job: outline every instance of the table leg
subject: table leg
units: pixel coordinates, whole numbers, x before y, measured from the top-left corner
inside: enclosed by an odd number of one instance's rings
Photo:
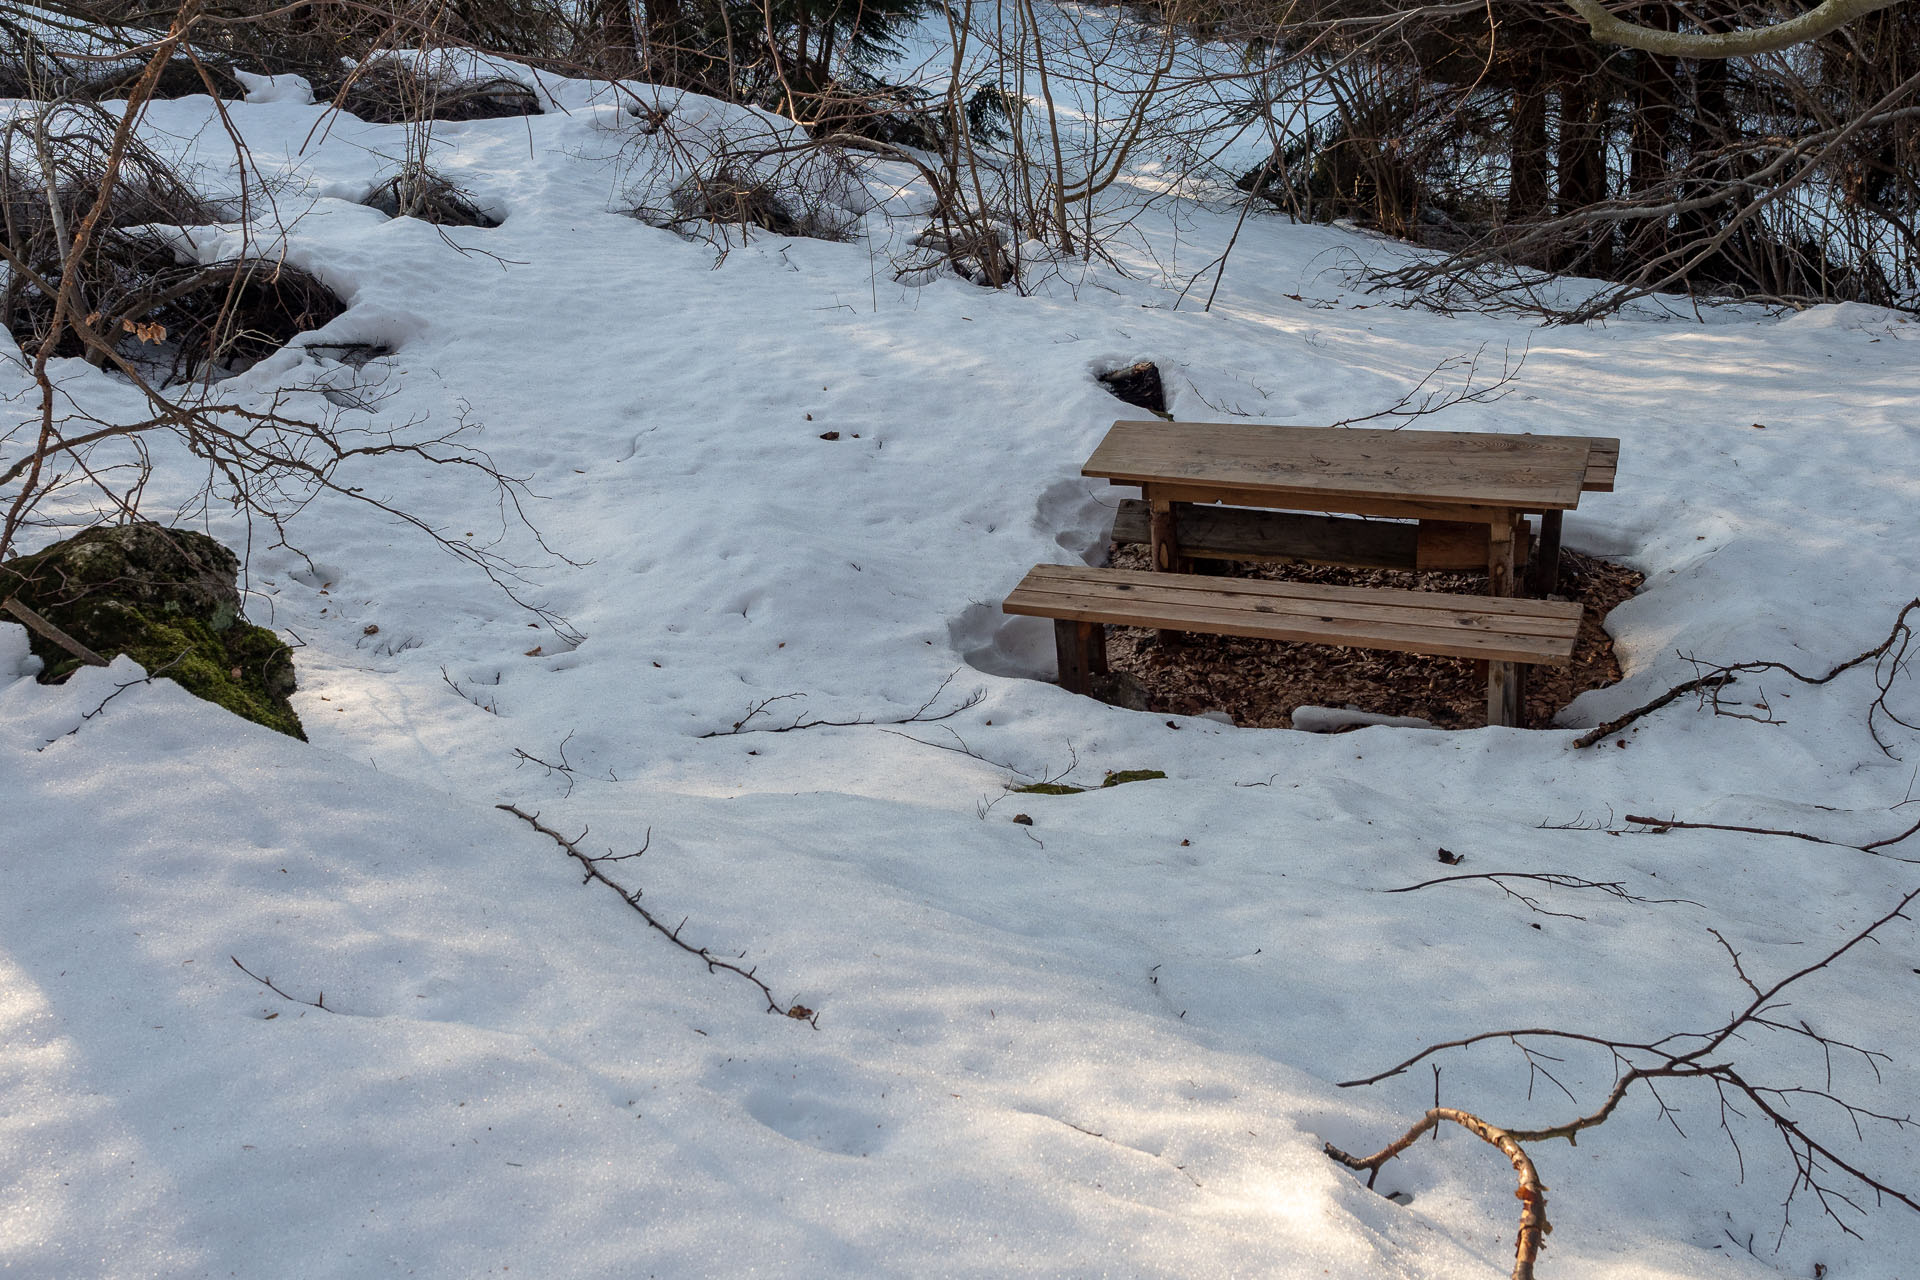
[[[1181,554],[1172,502],[1155,498],[1150,490],[1142,489],[1150,509],[1150,549],[1155,571],[1179,573],[1187,572],[1190,566]],[[1179,645],[1184,640],[1181,632],[1161,629],[1157,634],[1158,643],[1169,646]]]
[[[1488,724],[1492,726],[1517,727],[1520,719],[1520,664],[1506,661],[1489,661],[1488,666]],[[1515,592],[1515,514],[1510,515],[1491,524],[1488,562],[1489,596],[1512,596]]]
[[[1488,555],[1489,596],[1511,596],[1515,594],[1515,571],[1516,547],[1514,517],[1510,515],[1490,525]]]
[[[1149,498],[1150,518],[1150,544],[1154,569],[1163,572],[1183,572],[1186,567],[1180,549],[1172,502]]]
[[[1540,535],[1528,573],[1527,587],[1530,595],[1542,598],[1557,592],[1559,583],[1559,566],[1562,530],[1563,512],[1555,510],[1542,513]]]

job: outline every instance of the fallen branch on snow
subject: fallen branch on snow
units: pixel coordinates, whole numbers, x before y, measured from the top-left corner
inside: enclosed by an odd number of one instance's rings
[[[678,926],[668,927],[641,903],[642,890],[629,890],[606,875],[600,868],[601,863],[636,858],[645,852],[650,842],[650,834],[640,850],[627,854],[596,857],[584,854],[577,845],[587,832],[571,840],[539,822],[537,814],[529,814],[510,804],[497,804],[496,808],[513,815],[550,838],[586,869],[583,882],[596,881],[612,889],[652,928],[678,947],[704,962],[710,972],[725,970],[744,978],[758,988],[767,1003],[767,1010],[818,1027],[819,1013],[797,1003],[784,1006],[779,1003],[768,984],[756,976],[757,969],[745,968],[735,962],[716,956],[705,946],[695,946],[680,937],[686,923],[685,918]]]
[[[1721,1131],[1741,1154],[1732,1123],[1752,1107],[1780,1140],[1794,1165],[1794,1176],[1783,1204],[1782,1237],[1790,1224],[1793,1198],[1805,1189],[1843,1233],[1859,1236],[1839,1211],[1866,1212],[1853,1188],[1869,1191],[1876,1202],[1894,1201],[1920,1213],[1920,1199],[1845,1158],[1792,1113],[1797,1103],[1826,1103],[1858,1134],[1869,1120],[1903,1131],[1916,1127],[1912,1115],[1876,1112],[1833,1092],[1833,1050],[1859,1056],[1878,1082],[1886,1055],[1815,1030],[1804,1018],[1782,1021],[1786,990],[1813,974],[1823,971],[1895,920],[1912,920],[1907,911],[1920,896],[1920,887],[1904,895],[1893,908],[1821,957],[1762,989],[1747,972],[1739,953],[1715,930],[1742,985],[1751,993],[1750,1003],[1717,1028],[1701,1032],[1676,1032],[1641,1043],[1549,1028],[1528,1028],[1486,1032],[1431,1045],[1385,1071],[1339,1084],[1343,1088],[1376,1084],[1442,1052],[1496,1040],[1509,1040],[1525,1057],[1530,1068],[1573,1097],[1542,1063],[1556,1060],[1539,1046],[1542,1041],[1585,1046],[1611,1055],[1616,1077],[1599,1107],[1564,1123],[1534,1130],[1504,1129],[1463,1111],[1436,1106],[1400,1138],[1375,1155],[1361,1160],[1329,1144],[1326,1153],[1352,1168],[1369,1170],[1369,1187],[1380,1168],[1444,1119],[1460,1124],[1509,1155],[1521,1177],[1518,1195],[1524,1203],[1513,1280],[1530,1280],[1545,1233],[1544,1191],[1520,1143],[1563,1138],[1573,1145],[1582,1131],[1605,1124],[1635,1084],[1643,1083],[1665,1119],[1678,1130],[1675,1110],[1657,1088],[1662,1081],[1706,1081],[1718,1096]],[[1827,1065],[1823,1085],[1775,1084],[1750,1078],[1737,1055],[1768,1031],[1802,1039],[1817,1047]]]
[[[1907,618],[1920,607],[1920,597],[1904,605],[1886,639],[1878,645],[1832,667],[1822,675],[1810,676],[1778,661],[1760,660],[1716,666],[1697,678],[1679,684],[1649,702],[1586,732],[1572,743],[1575,748],[1586,748],[1612,735],[1646,715],[1665,706],[1687,693],[1700,692],[1703,704],[1711,706],[1715,714],[1773,722],[1769,708],[1761,704],[1766,716],[1754,716],[1728,709],[1721,699],[1721,691],[1737,681],[1735,676],[1776,670],[1805,685],[1822,686],[1849,670],[1869,662],[1876,662],[1878,691],[1868,710],[1868,726],[1878,747],[1890,757],[1894,754],[1880,735],[1878,721],[1882,716],[1905,728],[1920,729],[1920,724],[1909,722],[1887,708],[1886,700],[1894,679],[1905,666],[1915,633]]]

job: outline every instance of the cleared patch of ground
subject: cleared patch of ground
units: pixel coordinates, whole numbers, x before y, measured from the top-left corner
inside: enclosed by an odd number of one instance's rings
[[[1107,634],[1111,669],[1140,681],[1150,712],[1190,715],[1221,711],[1247,727],[1292,727],[1292,712],[1302,706],[1353,708],[1372,713],[1420,718],[1443,728],[1472,728],[1486,725],[1485,671],[1469,660],[1350,648],[1181,633],[1164,642],[1153,630],[1112,627]],[[1621,674],[1603,623],[1607,612],[1637,591],[1645,576],[1617,563],[1571,551],[1563,552],[1560,595],[1586,605],[1572,663],[1568,668],[1529,667],[1524,724],[1542,728],[1579,693],[1616,682]],[[1230,576],[1348,586],[1388,587],[1483,595],[1485,575],[1400,572],[1291,564],[1227,563],[1221,569]],[[1144,546],[1115,547],[1111,562],[1117,568],[1148,569],[1151,564]]]

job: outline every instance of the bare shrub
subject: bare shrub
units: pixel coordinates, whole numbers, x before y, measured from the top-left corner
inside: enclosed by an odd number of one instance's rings
[[[441,67],[424,66],[419,58],[401,55],[375,57],[362,63],[330,93],[335,107],[368,123],[401,123],[425,120],[466,121],[538,115],[543,113],[535,90],[518,80],[497,76],[463,76]]]
[[[795,183],[762,177],[723,164],[710,172],[690,175],[670,191],[665,208],[637,208],[634,212],[642,221],[683,234],[708,238],[727,235],[725,228],[757,229],[783,235],[843,242],[852,238],[849,214]]]
[[[425,166],[409,163],[374,187],[361,202],[392,217],[414,217],[437,225],[491,228],[500,226],[500,220],[484,211],[470,193]]]
[[[0,292],[0,321],[23,349],[34,352],[50,339],[55,356],[81,356],[103,365],[114,350],[165,382],[237,372],[281,347],[296,333],[325,324],[345,308],[313,275],[285,263],[243,259],[206,263],[189,256],[181,229],[222,221],[221,211],[176,175],[164,159],[132,139],[124,139],[114,181],[105,181],[111,161],[115,119],[91,103],[64,103],[16,115],[0,127],[0,200],[4,200],[4,238],[8,259],[28,269],[10,271]],[[93,345],[71,326],[54,327],[55,300],[34,279],[71,281],[88,326],[102,341]],[[89,220],[94,226],[77,261],[69,265],[78,228]]]

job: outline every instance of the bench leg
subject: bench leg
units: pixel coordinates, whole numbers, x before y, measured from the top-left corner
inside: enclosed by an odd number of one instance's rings
[[[1488,594],[1497,598],[1515,595],[1516,514],[1511,514],[1489,526]],[[1487,665],[1488,710],[1487,719],[1489,726],[1518,727],[1520,715],[1520,664],[1491,660]]]
[[[1488,706],[1487,719],[1489,726],[1506,727],[1523,727],[1525,674],[1526,668],[1524,664],[1494,661],[1487,664],[1488,676]]]
[[[1555,510],[1542,513],[1539,541],[1529,568],[1527,585],[1529,594],[1541,599],[1558,591],[1563,512]]]
[[[1088,696],[1092,695],[1094,677],[1106,674],[1108,670],[1105,643],[1105,628],[1103,624],[1056,620],[1055,631],[1059,684],[1068,691]]]

